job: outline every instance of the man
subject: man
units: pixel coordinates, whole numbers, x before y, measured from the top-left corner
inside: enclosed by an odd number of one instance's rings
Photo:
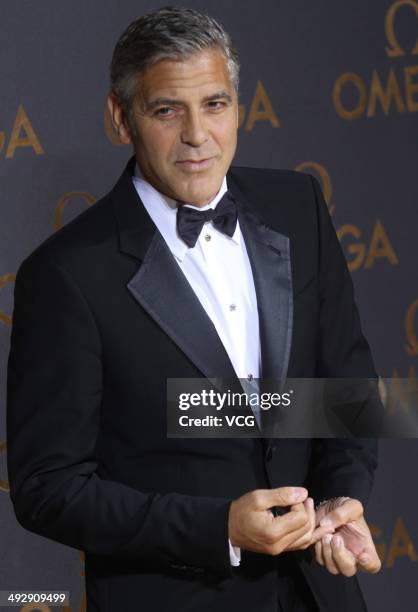
[[[135,154],[111,192],[43,244],[21,265],[16,279],[14,319],[8,376],[8,455],[11,495],[18,520],[29,530],[85,551],[88,611],[124,612],[145,605],[147,610],[338,611],[366,610],[355,574],[358,569],[376,572],[381,566],[362,510],[369,497],[376,461],[374,440],[166,438],[166,378],[376,377],[368,346],[362,335],[348,271],[317,182],[306,174],[230,167],[236,150],[238,119],[238,61],[227,34],[216,21],[189,9],[165,8],[141,17],[127,28],[115,48],[111,68],[110,116],[122,142],[133,144]],[[195,216],[214,208],[206,218]]]

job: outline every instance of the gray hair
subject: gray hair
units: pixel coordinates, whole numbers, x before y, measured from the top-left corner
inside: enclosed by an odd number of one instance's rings
[[[210,48],[217,48],[224,54],[231,82],[238,93],[239,81],[239,64],[237,52],[233,46],[230,37],[220,24],[213,18],[189,8],[167,6],[145,14],[130,24],[120,37],[115,47],[110,67],[110,90],[115,93],[126,113],[130,115],[132,105],[138,86],[138,76],[152,65],[164,59],[177,60],[184,59],[197,52]]]

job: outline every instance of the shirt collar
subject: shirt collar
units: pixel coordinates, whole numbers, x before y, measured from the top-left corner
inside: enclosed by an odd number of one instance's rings
[[[174,255],[179,261],[183,260],[189,248],[178,235],[176,226],[177,208],[177,201],[163,194],[154,188],[143,176],[137,164],[135,164],[135,172],[132,178],[133,183],[144,206]],[[216,206],[227,190],[226,175],[223,179],[220,189],[215,197],[207,204],[202,207],[198,207],[191,204],[183,204],[186,206],[200,210],[206,210],[210,208],[216,208]],[[236,243],[240,245],[240,235],[238,221],[234,234],[231,239]],[[194,248],[198,246],[197,242]]]

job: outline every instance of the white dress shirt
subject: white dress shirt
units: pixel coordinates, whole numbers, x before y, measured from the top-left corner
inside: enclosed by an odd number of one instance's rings
[[[173,254],[176,261],[214,325],[228,355],[238,378],[251,380],[260,378],[261,366],[261,357],[257,303],[251,267],[238,220],[234,235],[230,237],[217,230],[211,220],[205,223],[194,247],[190,249],[178,235],[176,226],[177,202],[162,194],[143,178],[137,164],[133,183],[144,206]],[[210,203],[200,208],[191,204],[182,204],[200,210],[214,208],[227,190],[226,176],[224,177],[220,190]],[[231,564],[237,566],[240,562],[240,549],[229,542]],[[259,416],[255,408],[255,418]]]

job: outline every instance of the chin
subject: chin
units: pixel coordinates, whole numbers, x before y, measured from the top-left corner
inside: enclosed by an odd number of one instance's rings
[[[189,192],[185,201],[196,204],[197,205],[202,206],[210,202],[216,195],[217,191],[213,192],[207,192],[200,190],[196,190],[192,192]]]
[[[202,177],[200,181],[196,180],[194,185],[188,187],[185,191],[189,200],[192,201],[198,202],[202,205],[202,201],[207,202],[211,200],[215,197],[219,190],[221,186],[222,182],[222,177],[218,180],[212,180],[209,182]]]

